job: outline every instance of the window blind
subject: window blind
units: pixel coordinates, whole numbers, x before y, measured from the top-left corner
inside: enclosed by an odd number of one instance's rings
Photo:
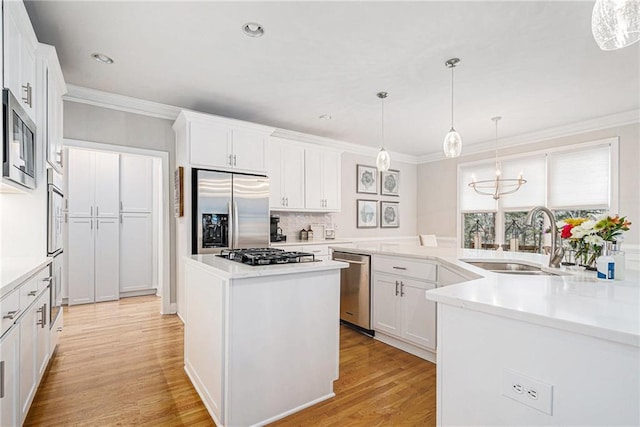
[[[523,208],[527,209],[536,206],[545,206],[546,176],[546,156],[543,154],[538,155],[506,160],[502,162],[502,178],[517,179],[520,173],[522,172],[527,183],[523,184],[519,190],[512,194],[506,195],[500,198],[500,204],[502,208],[510,209]]]
[[[468,185],[472,180],[474,174],[477,181],[495,178],[495,163],[491,160],[490,162],[465,166],[460,168],[460,180],[458,184],[460,201],[460,211],[484,211],[497,209],[497,203],[491,196],[481,195],[477,193]]]
[[[591,147],[550,153],[548,162],[549,190],[548,203],[550,208],[575,208],[586,207],[593,208],[597,207],[608,208],[610,203],[611,175],[611,148],[608,144]]]

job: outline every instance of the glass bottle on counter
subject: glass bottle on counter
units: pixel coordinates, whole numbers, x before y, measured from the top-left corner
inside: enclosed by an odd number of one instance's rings
[[[314,234],[313,229],[312,231],[310,224],[307,231],[307,239],[309,240],[313,240],[314,238]]]
[[[300,232],[299,234],[300,240],[308,240],[308,231],[303,228]]]

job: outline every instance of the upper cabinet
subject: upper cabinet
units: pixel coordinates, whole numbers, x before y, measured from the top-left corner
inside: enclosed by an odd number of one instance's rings
[[[118,154],[70,148],[68,152],[68,162],[74,164],[74,168],[67,170],[67,195],[69,217],[75,218],[80,217],[119,217],[119,158]]]
[[[179,116],[174,125],[176,132],[186,131],[186,157],[189,161],[189,166],[263,174],[267,173],[267,142],[273,128],[205,114],[183,111]]]
[[[4,56],[3,60],[4,74],[4,86],[10,90],[33,121],[36,122],[37,87],[36,80],[36,59],[37,39],[24,5],[23,1],[9,0],[3,2],[3,42]]]
[[[272,137],[270,141],[269,160],[270,198],[270,209],[281,211],[300,211],[331,212],[340,211],[341,191],[341,153],[330,148],[319,147],[315,145],[281,138]]]
[[[42,146],[46,148],[46,161],[58,172],[62,174],[63,124],[63,101],[62,97],[66,92],[66,86],[57,55],[55,47],[39,43],[36,52],[37,63],[38,99],[46,100],[37,105],[37,114],[38,138],[44,139]]]
[[[130,213],[134,212],[141,213],[148,213],[152,212],[153,192],[153,159],[147,156],[143,156],[120,154],[120,211]]]

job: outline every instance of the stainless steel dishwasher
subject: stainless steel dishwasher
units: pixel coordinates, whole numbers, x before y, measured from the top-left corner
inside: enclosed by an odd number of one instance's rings
[[[340,316],[341,320],[357,327],[364,332],[373,336],[371,325],[370,271],[370,256],[345,252],[333,251],[333,260],[349,263],[349,267],[341,270],[341,285]]]

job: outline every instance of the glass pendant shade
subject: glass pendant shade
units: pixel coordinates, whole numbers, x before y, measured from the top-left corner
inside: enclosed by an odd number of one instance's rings
[[[460,156],[462,148],[462,139],[459,133],[452,127],[450,131],[446,134],[443,145],[443,149],[446,157],[451,158]]]
[[[376,164],[378,170],[384,172],[389,170],[390,164],[390,157],[387,151],[383,148],[377,153]]]
[[[601,49],[606,51],[623,48],[639,41],[640,39],[640,1],[636,0],[596,0],[592,14],[592,31],[595,41]]]

